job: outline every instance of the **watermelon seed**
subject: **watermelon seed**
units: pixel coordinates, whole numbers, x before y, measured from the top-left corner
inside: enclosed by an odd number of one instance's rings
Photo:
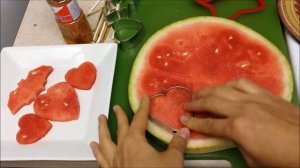
[[[166,62],[165,61],[164,66],[168,66],[168,62]]]
[[[181,55],[186,56],[188,56],[189,53],[187,52],[185,52]]]
[[[45,101],[43,100],[39,103],[43,104]]]
[[[15,95],[19,92],[17,90],[13,92],[13,95]]]
[[[233,36],[231,36],[227,39],[232,40],[233,38]]]
[[[238,63],[237,62],[237,66],[241,68],[244,68],[250,65],[250,62],[246,61],[242,61]]]
[[[159,59],[163,58],[161,56],[157,56],[158,60]]]
[[[259,52],[256,54],[258,56],[262,54],[263,53]]]
[[[64,104],[67,108],[68,105],[69,104],[65,102]]]
[[[35,72],[34,70],[31,74],[33,75],[37,74],[36,70]]]
[[[216,50],[215,48],[215,53],[218,54],[219,52],[219,48],[217,48]]]
[[[170,55],[168,52],[166,56],[169,57]]]
[[[25,134],[21,136],[23,137],[21,138],[25,138],[24,139],[28,137],[29,136]]]

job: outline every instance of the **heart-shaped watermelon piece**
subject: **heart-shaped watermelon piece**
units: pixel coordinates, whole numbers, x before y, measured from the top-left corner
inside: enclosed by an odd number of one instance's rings
[[[190,93],[183,89],[172,89],[166,92],[167,93],[160,94],[151,99],[150,112],[150,116],[156,120],[160,121],[160,122],[174,128],[178,129],[184,126],[180,123],[180,116],[190,114],[184,108],[184,104],[189,102],[193,99]]]
[[[18,126],[19,124],[20,129],[17,134],[16,137],[17,142],[21,144],[31,144],[39,140],[45,136],[50,130],[52,128],[52,124],[47,120],[36,115],[31,113],[32,114],[27,114],[23,116],[19,119]]]
[[[54,121],[66,121],[75,120],[79,118],[79,112],[80,108],[77,94],[76,94],[75,90],[69,83],[65,82],[60,82],[47,89],[47,93],[39,96],[34,103],[34,110],[37,115],[43,118]]]
[[[77,68],[70,69],[65,75],[65,80],[75,88],[79,89],[88,90],[92,87],[96,79],[96,75],[97,71],[96,68],[93,63],[87,61],[83,63]]]

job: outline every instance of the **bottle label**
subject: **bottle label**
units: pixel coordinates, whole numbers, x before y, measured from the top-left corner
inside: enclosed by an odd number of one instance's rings
[[[55,16],[57,20],[63,23],[66,23],[71,22],[77,19],[79,16],[81,12],[81,10],[77,2],[77,0],[72,0],[71,2],[64,6],[60,7],[51,7],[53,12],[54,12]]]

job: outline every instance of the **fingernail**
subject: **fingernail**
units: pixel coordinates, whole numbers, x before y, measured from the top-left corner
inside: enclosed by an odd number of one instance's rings
[[[119,107],[118,105],[114,105],[113,108],[114,112],[117,112]]]
[[[106,119],[106,116],[104,114],[100,114],[98,119],[100,123],[100,120]]]
[[[182,128],[178,130],[178,132],[179,136],[180,136],[185,139],[188,139],[190,135],[190,133],[189,129],[186,128]]]
[[[92,141],[90,143],[90,147],[93,147],[96,142]]]
[[[182,122],[184,122],[188,121],[188,120],[190,116],[184,115],[183,114],[180,118],[181,123]]]

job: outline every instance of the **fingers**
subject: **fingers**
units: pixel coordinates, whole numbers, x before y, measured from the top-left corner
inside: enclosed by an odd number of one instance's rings
[[[263,89],[257,85],[248,80],[249,79],[241,78],[243,79],[235,80],[231,81],[225,84],[225,86],[233,87],[234,88],[242,91],[246,93],[253,94],[257,94],[263,92],[265,92],[264,89]]]
[[[99,124],[98,128],[99,132],[99,142],[111,142],[111,137],[108,127],[107,123],[107,119],[106,116],[102,115],[100,115],[98,119]]]
[[[111,141],[111,136],[109,131],[107,123],[107,119],[104,115],[100,115],[98,121],[99,119],[99,128],[98,126],[99,134],[99,145],[98,147],[101,152],[103,158],[104,157],[108,163],[112,163],[113,161],[114,152],[116,147],[116,146],[112,140]]]
[[[236,103],[226,99],[217,97],[215,96],[209,96],[211,97],[207,97],[199,99],[194,100],[188,103],[184,106],[186,110],[196,112],[204,111],[213,113],[218,115],[225,116],[235,116],[240,110],[240,106]]]
[[[222,98],[229,100],[234,101],[248,100],[249,98],[245,93],[235,89],[234,88],[222,85],[222,86],[213,87],[204,89],[198,92],[194,95],[194,99],[207,97],[210,96],[214,96]]]
[[[149,110],[149,106],[150,102],[149,97],[143,97],[142,101],[138,110],[136,114],[135,114],[130,127],[129,129],[134,132],[136,131],[142,134],[144,134],[147,126],[148,120]]]
[[[184,152],[185,151],[188,139],[189,139],[190,133],[189,129],[185,128],[181,128],[173,137],[168,147],[168,151],[170,151],[174,150],[181,154],[182,156]]]
[[[183,125],[195,131],[204,133],[217,136],[227,137],[226,130],[225,131],[227,124],[227,119],[217,119],[207,118],[203,119],[185,116],[181,116],[180,120]]]
[[[198,92],[194,95],[194,98],[202,98],[208,96],[216,96],[230,100],[235,101],[239,101],[248,100],[251,98],[246,94],[254,94],[265,93],[266,91],[257,85],[246,79],[238,79],[240,80],[235,80],[228,82],[223,85],[204,89]]]
[[[114,110],[116,115],[118,127],[118,142],[122,142],[127,133],[129,126],[128,120],[126,115],[122,108],[119,106],[117,105],[113,107]]]
[[[98,162],[101,167],[110,167],[109,163],[108,162],[105,158],[102,152],[99,147],[99,146],[96,142],[92,142],[91,141],[90,146],[92,149],[94,156]]]
[[[260,167],[257,162],[257,161],[254,160],[252,156],[247,153],[249,152],[246,152],[241,146],[237,147],[239,148],[239,150],[242,154],[247,163],[250,167]]]

